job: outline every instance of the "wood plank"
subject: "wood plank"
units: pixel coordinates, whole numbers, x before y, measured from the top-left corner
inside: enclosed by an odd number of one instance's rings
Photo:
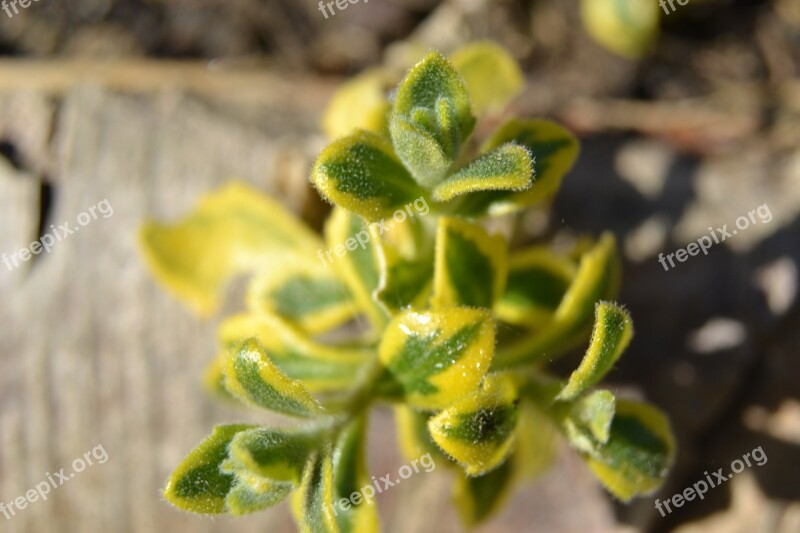
[[[51,115],[52,139],[48,128],[38,128],[43,138],[24,140],[17,133],[30,131],[21,122],[34,115],[20,112],[19,93],[0,95],[0,107],[17,111],[0,114],[0,131],[24,152],[26,159],[50,158],[55,205],[50,213],[52,224],[69,221],[74,227],[76,216],[106,198],[115,209],[112,217],[102,217],[57,244],[50,254],[41,255],[15,272],[2,272],[0,283],[6,298],[0,303],[0,343],[3,346],[0,433],[4,450],[0,451],[1,497],[10,500],[64,466],[68,473],[73,460],[102,444],[110,459],[103,465],[94,465],[51,494],[47,503],[37,501],[8,522],[13,531],[221,531],[228,528],[228,520],[202,521],[164,505],[158,493],[170,471],[192,446],[224,419],[253,419],[254,415],[218,405],[199,390],[203,366],[215,355],[214,322],[201,322],[156,285],[144,269],[136,247],[136,230],[147,216],[175,218],[188,210],[200,195],[234,175],[282,198],[291,209],[298,210],[308,201],[306,173],[321,140],[314,126],[323,98],[302,107],[274,96],[263,99],[256,112],[269,113],[278,100],[283,114],[289,107],[297,119],[278,128],[244,123],[233,114],[183,93],[154,89],[154,94],[142,95],[113,93],[97,86],[62,85],[57,114]],[[5,208],[0,212],[2,251],[15,251],[35,238],[39,217],[39,177],[36,164],[22,170],[0,165],[0,192]],[[241,522],[242,531],[263,531],[287,515],[263,513]],[[28,147],[45,146],[44,157]],[[51,100],[36,92],[41,107]],[[303,165],[287,165],[287,161],[304,161]]]

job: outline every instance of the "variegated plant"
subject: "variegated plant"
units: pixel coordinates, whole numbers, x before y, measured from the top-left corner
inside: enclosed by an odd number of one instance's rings
[[[673,441],[666,418],[653,407],[593,388],[615,363],[633,336],[629,313],[613,302],[620,274],[614,239],[608,234],[559,252],[543,243],[511,250],[505,237],[487,232],[485,218],[550,200],[578,154],[577,140],[562,127],[545,120],[509,120],[479,144],[472,139],[476,116],[500,109],[521,90],[522,73],[507,53],[493,44],[481,43],[463,49],[448,59],[432,51],[409,71],[389,101],[386,97],[391,70],[371,70],[341,88],[324,120],[328,134],[339,138],[320,154],[310,177],[321,194],[335,205],[321,237],[293,218],[282,206],[240,183],[231,184],[205,198],[191,215],[176,224],[147,223],[142,232],[142,243],[149,265],[163,284],[203,314],[217,310],[227,279],[251,271],[246,311],[226,319],[219,329],[219,355],[206,376],[211,387],[246,404],[306,421],[294,429],[238,424],[220,426],[186,458],[168,481],[164,496],[180,509],[203,514],[245,514],[263,509],[291,496],[293,513],[304,532],[379,530],[374,496],[332,513],[335,503],[371,483],[366,466],[368,413],[379,401],[394,405],[401,450],[412,459],[427,453],[456,472],[455,501],[467,525],[487,519],[515,484],[540,470],[552,455],[552,436],[560,432],[612,494],[624,501],[660,486],[672,458]],[[578,368],[566,380],[547,373],[543,365],[588,341],[588,349]]]

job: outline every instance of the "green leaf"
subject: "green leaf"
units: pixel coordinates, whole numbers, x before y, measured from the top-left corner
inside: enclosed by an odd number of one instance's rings
[[[606,444],[597,446],[592,452],[582,454],[589,467],[610,492],[623,501],[628,501],[635,496],[650,493],[662,485],[674,457],[674,442],[667,418],[657,409],[649,405],[631,401],[619,400],[616,407],[616,413],[611,424],[609,437]]]
[[[300,484],[304,467],[313,451],[320,446],[322,436],[316,431],[311,430],[301,431],[292,431],[260,427],[237,434],[231,442],[229,449],[230,456],[235,462],[239,470],[243,469],[258,476],[278,482],[286,482],[296,485]]]
[[[399,86],[390,118],[390,132],[397,155],[418,182],[426,187],[432,187],[438,183],[458,158],[462,146],[474,128],[475,120],[471,112],[469,97],[463,81],[452,65],[438,53],[432,51],[425,58],[412,68]]]
[[[524,86],[524,76],[517,62],[506,49],[490,41],[483,41],[469,44],[455,52],[450,59],[456,69],[465,80],[474,110],[479,116],[488,112],[502,111],[522,90]]]
[[[323,333],[345,324],[357,314],[358,308],[352,297],[348,288],[339,278],[335,269],[327,262],[322,264],[299,257],[292,261],[287,261],[282,269],[273,269],[254,277],[248,287],[247,301],[249,309],[254,312],[277,315],[295,324],[301,329],[312,335]]]
[[[540,475],[555,462],[558,450],[558,429],[547,414],[540,407],[533,405],[529,402],[524,401],[520,403],[516,450],[514,454],[514,461],[515,471],[520,478],[531,479]]]
[[[434,292],[431,302],[434,307],[457,305],[491,308],[503,290],[507,273],[507,242],[501,235],[490,235],[478,224],[457,218],[440,217],[438,226],[434,275]]]
[[[545,408],[545,412],[560,429],[599,479],[617,497],[626,501],[637,495],[647,493],[659,487],[663,482],[674,457],[674,442],[667,418],[656,408],[647,404],[626,400],[616,400],[609,391],[597,391],[571,401],[555,401],[556,396],[563,388],[562,381],[536,374],[527,382],[522,392],[538,405]]]
[[[390,75],[382,69],[370,69],[344,83],[336,92],[329,103],[323,117],[323,128],[327,136],[332,139],[338,138],[352,133],[357,130],[366,130],[378,134],[388,133],[388,114],[391,107],[386,97],[389,87]]]
[[[456,479],[453,492],[453,499],[462,521],[466,527],[470,528],[485,521],[501,507],[507,499],[514,485],[515,475],[515,464],[513,460],[508,460],[492,471],[479,477],[474,477],[461,473]]]
[[[555,461],[558,445],[556,428],[546,414],[530,404],[524,401],[519,404],[515,449],[511,457],[489,473],[479,477],[473,477],[462,474],[457,477],[454,488],[454,502],[465,525],[469,528],[484,522],[503,507],[518,482],[538,476]]]
[[[369,361],[375,357],[371,350],[328,346],[312,341],[300,330],[278,317],[271,315],[250,313],[231,316],[221,324],[218,331],[218,337],[223,350],[231,350],[247,339],[256,338],[269,356],[269,361],[291,380],[301,380],[303,385],[313,392],[332,392],[348,390],[352,387],[354,376],[358,375]]]
[[[323,197],[336,204],[363,217],[371,223],[390,216],[398,209],[422,196],[423,191],[412,178],[394,154],[391,144],[384,138],[368,131],[359,131],[336,141],[327,147],[320,155],[312,170],[311,179]]]
[[[381,272],[379,260],[379,253],[373,241],[373,232],[362,218],[337,206],[332,212],[324,228],[325,242],[328,249],[325,253],[325,257],[330,259],[340,279],[345,283],[359,308],[366,316],[376,333],[382,329],[386,321],[386,314],[373,297],[373,293],[379,288]],[[383,223],[387,231],[394,227],[390,223]],[[349,242],[352,246],[348,247]]]
[[[599,445],[603,445],[608,442],[610,435],[610,428],[615,414],[616,400],[613,394],[608,391],[596,391],[569,404],[569,408],[562,420],[562,426],[569,441],[576,449],[589,453]]]
[[[221,471],[220,466],[227,458],[229,442],[239,433],[257,426],[237,424],[231,425],[217,426],[211,435],[192,451],[181,463],[168,480],[163,496],[173,505],[185,511],[202,514],[221,514],[226,512],[226,498],[234,483],[234,476]]]
[[[339,529],[334,512],[334,498],[335,494],[332,456],[330,451],[326,450],[310,458],[305,468],[301,487],[292,495],[291,506],[293,515],[298,524],[301,533],[339,533]]]
[[[633,335],[633,328],[629,313],[623,307],[607,302],[599,302],[596,308],[596,320],[590,345],[579,367],[571,375],[567,384],[556,399],[563,400],[572,400],[600,381],[616,362],[627,347]]]
[[[256,339],[248,339],[239,348],[230,354],[223,369],[226,390],[247,404],[294,416],[308,417],[321,413],[322,407],[310,394],[301,381],[290,379],[271,361],[266,352]]]
[[[356,419],[341,433],[333,452],[334,489],[335,497],[333,512],[341,533],[371,533],[380,531],[379,521],[372,483],[366,467],[366,422],[363,416]],[[351,500],[345,505],[341,505],[342,498]]]
[[[231,515],[240,516],[263,510],[278,504],[296,489],[300,479],[305,460],[316,443],[315,434],[297,432],[293,433],[265,428],[254,428],[237,434],[233,439],[228,449],[228,458],[220,466],[220,471],[234,476],[235,480],[226,500],[227,510]]]
[[[603,233],[597,244],[581,257],[577,273],[569,289],[565,295],[556,311],[555,318],[560,321],[566,321],[568,317],[575,317],[572,321],[583,322],[593,317],[596,303],[605,298],[611,298],[618,291],[620,272],[619,261],[616,251],[615,239],[611,233]]]
[[[434,441],[449,455],[459,462],[469,476],[482,476],[497,467],[505,461],[512,449],[515,440],[518,416],[518,390],[511,377],[503,374],[487,376],[477,391],[443,410],[429,421],[429,430]]]
[[[370,233],[382,266],[380,282],[375,295],[379,302],[392,314],[409,307],[425,307],[430,292],[433,273],[433,261],[434,241],[425,221],[419,218],[413,218],[394,226],[382,236],[376,228]]]
[[[432,188],[443,179],[454,163],[454,157],[445,152],[445,148],[439,144],[433,133],[403,116],[390,115],[390,132],[395,149],[398,155],[415,180],[425,188]]]
[[[390,395],[404,395],[408,404],[424,409],[433,409],[445,407],[477,387],[488,368],[493,354],[494,342],[494,323],[490,311],[461,307],[451,307],[427,312],[406,311],[396,316],[387,327],[379,348],[379,358],[387,369],[391,382],[383,393]]]
[[[600,237],[600,241],[581,257],[577,273],[554,314],[553,319],[543,330],[534,332],[498,349],[496,364],[497,368],[503,368],[521,363],[534,364],[553,359],[580,344],[589,336],[596,303],[601,300],[613,298],[618,288],[620,272],[614,237],[609,232]]]
[[[281,502],[297,488],[292,484],[287,482],[278,482],[244,471],[230,472],[236,476],[234,484],[226,498],[226,511],[235,516],[241,516],[269,508]]]
[[[522,191],[490,191],[471,195],[460,204],[462,214],[481,215],[487,213],[494,215],[501,214],[530,206],[551,198],[559,189],[563,176],[571,169],[579,154],[579,144],[574,135],[557,123],[542,119],[526,120],[511,119],[500,127],[481,147],[481,153],[488,153],[509,143],[526,147],[533,158],[533,174],[535,178],[531,186]]]
[[[218,308],[221,297],[228,281],[237,275],[281,263],[287,251],[312,257],[321,246],[320,239],[282,206],[244,183],[232,182],[202,199],[189,216],[174,224],[146,222],[140,230],[140,244],[147,263],[157,279],[168,289],[199,313],[208,315]]]
[[[527,326],[543,326],[552,320],[553,316],[576,273],[576,264],[568,258],[556,254],[547,247],[538,246],[512,253],[509,259],[509,270],[505,290],[495,307],[495,312],[500,319],[511,324]]]
[[[607,49],[621,56],[633,59],[639,58],[648,52],[658,37],[661,12],[658,2],[646,0],[581,0],[581,18],[585,27],[594,40]]]
[[[431,289],[430,282],[433,272],[433,263],[431,259],[406,259],[393,252],[388,252],[385,258],[385,274],[377,296],[380,302],[392,313],[396,313],[406,308],[413,307],[421,307],[429,294]]]
[[[401,404],[395,406],[394,409],[399,449],[406,460],[411,461],[429,453],[436,464],[447,464],[452,462],[434,442],[428,429],[428,422],[433,413],[419,410]]]
[[[504,190],[509,191],[521,191],[529,188],[533,182],[533,170],[534,162],[531,154],[526,147],[511,143],[507,143],[490,152],[483,155],[441,182],[433,190],[433,198],[437,201],[444,202],[461,195],[482,191]]]

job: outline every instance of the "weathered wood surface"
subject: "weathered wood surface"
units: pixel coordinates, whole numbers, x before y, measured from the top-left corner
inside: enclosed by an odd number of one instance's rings
[[[0,530],[16,532],[129,532],[293,531],[286,508],[241,519],[202,520],[176,511],[161,500],[160,489],[173,466],[218,422],[259,419],[250,412],[219,404],[201,392],[200,375],[214,353],[214,321],[200,321],[156,285],[144,269],[136,247],[136,229],[145,217],[175,218],[188,210],[197,197],[233,175],[283,199],[296,212],[316,202],[305,181],[309,164],[324,142],[316,126],[332,83],[260,73],[213,73],[201,66],[136,64],[125,68],[50,64],[36,66],[0,63],[0,143],[15,150],[16,167],[0,157],[0,252],[13,253],[36,239],[40,215],[40,180],[44,177],[53,186],[53,202],[45,224],[73,223],[77,215],[106,198],[114,209],[113,217],[97,220],[11,273],[0,264],[0,490],[0,501],[10,502],[62,467],[69,473],[71,462],[99,444],[108,452],[108,462],[89,468],[9,520],[0,515]],[[569,456],[535,488],[517,496],[512,507],[485,530],[518,531],[535,521],[546,531],[604,531],[613,523],[606,499],[574,456]],[[460,528],[449,502],[448,475],[437,471],[436,476],[419,476],[382,496],[379,502],[387,531],[456,531]],[[396,472],[401,462],[396,454],[390,412],[380,411],[373,422],[370,461],[374,473]],[[576,496],[582,503],[581,513],[569,512],[560,505]]]
[[[113,95],[97,87],[66,88],[58,104],[37,93],[21,92],[4,97],[4,127],[23,164],[29,158],[46,167],[54,189],[50,223],[75,222],[75,216],[105,198],[114,208],[113,217],[101,218],[57,244],[53,250],[12,272],[3,271],[2,344],[2,494],[5,502],[24,493],[48,473],[57,471],[100,443],[111,457],[106,464],[93,466],[59,489],[48,502],[36,502],[7,523],[16,531],[155,531],[170,528],[198,531],[220,527],[200,524],[171,510],[159,500],[159,489],[169,469],[215,421],[226,419],[198,390],[198,377],[213,348],[213,325],[196,320],[149,280],[138,257],[135,239],[137,227],[145,216],[173,217],[187,210],[199,194],[230,176],[239,176],[285,198],[293,209],[301,208],[305,189],[273,177],[293,160],[304,162],[315,140],[305,134],[324,100],[306,96],[303,101],[282,99],[280,113],[295,113],[290,129],[273,124],[259,130],[176,92],[147,95]],[[2,251],[14,252],[35,239],[40,209],[38,171],[20,172],[5,166],[0,179],[3,202]],[[269,522],[262,518],[245,523],[263,528]]]

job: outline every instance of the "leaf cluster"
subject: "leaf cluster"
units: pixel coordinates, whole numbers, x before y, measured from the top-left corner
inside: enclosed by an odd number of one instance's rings
[[[540,471],[553,455],[553,436],[561,434],[613,494],[624,501],[659,487],[670,464],[674,445],[667,420],[656,408],[595,388],[628,346],[633,333],[629,312],[613,302],[621,276],[614,238],[608,234],[560,251],[544,243],[511,250],[507,239],[486,229],[486,219],[499,213],[515,212],[550,199],[579,154],[577,139],[561,126],[545,120],[508,120],[480,142],[472,137],[480,117],[505,107],[521,88],[522,74],[511,57],[496,45],[478,42],[448,58],[432,51],[407,72],[389,101],[385,96],[391,71],[370,71],[343,86],[325,117],[326,131],[337,139],[321,153],[310,176],[321,195],[336,205],[320,237],[275,202],[244,185],[235,182],[206,197],[188,217],[174,224],[146,223],[141,235],[144,253],[157,278],[202,314],[217,309],[225,283],[235,275],[251,271],[245,311],[225,319],[219,329],[219,355],[205,377],[211,389],[250,406],[299,419],[292,429],[240,424],[219,426],[176,468],[163,494],[177,508],[204,514],[245,514],[267,508],[288,497],[301,530],[313,532],[378,531],[379,521],[373,496],[334,513],[334,504],[372,482],[366,467],[368,413],[377,402],[394,406],[400,447],[410,460],[427,454],[456,473],[454,499],[466,525],[478,523],[495,511],[515,484]],[[544,365],[588,342],[583,360],[571,375],[563,379],[548,373]]]

